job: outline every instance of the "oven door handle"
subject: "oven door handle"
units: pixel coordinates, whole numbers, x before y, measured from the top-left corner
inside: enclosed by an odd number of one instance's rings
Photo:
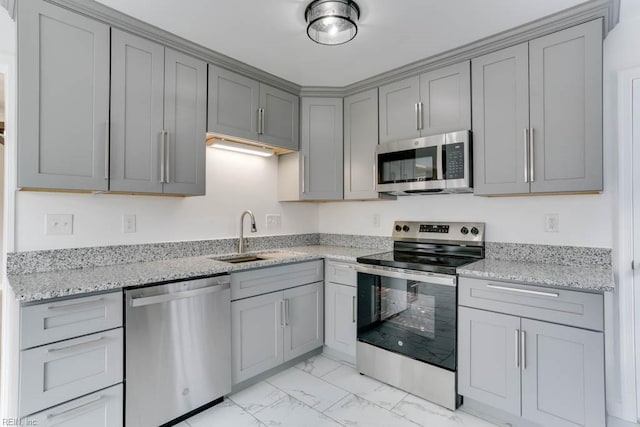
[[[357,264],[355,268],[357,272],[381,276],[386,277],[417,281],[455,287],[457,284],[456,276],[417,271],[386,267],[380,267],[358,264]]]

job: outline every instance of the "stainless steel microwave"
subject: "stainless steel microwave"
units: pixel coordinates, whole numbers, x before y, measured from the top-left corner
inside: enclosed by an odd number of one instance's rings
[[[460,131],[450,133],[385,143],[378,145],[376,155],[377,159],[377,191],[397,195],[406,195],[430,193],[443,193],[472,192],[472,158],[471,135],[470,131]]]

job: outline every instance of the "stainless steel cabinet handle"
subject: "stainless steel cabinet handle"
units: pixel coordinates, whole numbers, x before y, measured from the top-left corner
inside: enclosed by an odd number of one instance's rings
[[[521,368],[522,370],[526,369],[526,333],[523,329],[520,333],[520,346],[521,364]]]
[[[285,308],[284,306],[285,302],[284,300],[280,300],[280,325],[283,329],[286,326],[285,321]]]
[[[262,107],[261,110],[261,123],[260,134],[264,134],[265,130],[265,111]]]
[[[62,310],[70,308],[72,309],[78,307],[96,305],[104,305],[104,298],[98,298],[98,299],[76,303],[69,304],[63,305],[57,305],[48,306],[47,309],[50,310]]]
[[[306,173],[306,169],[305,165],[306,161],[306,156],[303,155],[302,158],[302,174],[301,172],[302,178],[302,192],[303,194],[306,193],[306,179],[305,177]]]
[[[421,130],[424,128],[423,119],[424,121],[423,114],[423,104],[424,103],[420,102],[418,104],[418,129]]]
[[[506,291],[534,295],[557,298],[559,297],[559,293],[546,292],[530,290],[525,289],[513,288],[504,286],[488,284],[487,287],[489,288]]]
[[[222,284],[191,290],[178,292],[138,298],[131,298],[130,303],[131,307],[138,307],[172,301],[187,298],[199,296],[206,294],[222,291],[230,288],[230,284]]]
[[[169,135],[168,131],[165,131],[165,147],[166,153],[165,158],[166,162],[165,169],[165,183],[170,183],[170,163],[171,165],[170,156],[171,152],[170,148],[170,144]]]
[[[289,299],[285,299],[284,301],[285,309],[285,326],[289,326],[290,316],[290,301]]]
[[[91,340],[63,347],[57,348],[51,348],[46,351],[49,353],[64,352],[72,350],[77,350],[78,348],[82,348],[86,346],[92,345],[102,341],[106,339],[105,337],[98,337],[100,338],[91,339]]]
[[[419,103],[415,103],[414,106],[415,106],[416,124],[416,130],[420,130],[420,126],[419,111]]]
[[[257,122],[257,133],[260,134],[261,134],[261,108],[258,108],[256,112]]]
[[[515,365],[518,369],[520,365],[519,361],[520,359],[520,347],[519,338],[520,332],[517,328],[514,332],[515,332]]]
[[[534,128],[530,128],[529,133],[529,145],[530,171],[529,175],[530,177],[530,182],[534,182],[535,181],[534,172]]]
[[[165,135],[166,131],[163,129],[160,133],[160,182],[163,183],[165,182],[165,157],[166,153],[165,148],[166,147],[165,140]]]
[[[524,181],[525,183],[529,182],[529,132],[528,128],[524,128],[524,132]]]
[[[352,323],[356,323],[356,296],[352,296]]]
[[[104,174],[104,178],[105,180],[109,180],[110,173],[109,166],[110,144],[110,121],[107,121],[105,127],[105,149],[104,147],[105,152],[105,156],[104,165],[105,169]]]
[[[334,261],[331,261],[330,264],[332,267],[337,268],[351,269],[351,270],[355,269],[355,265],[351,264],[342,263]]]
[[[92,406],[104,400],[105,400],[106,396],[98,396],[91,400],[77,406],[58,413],[47,414],[47,419],[50,420],[62,416],[67,415],[76,411],[87,407]]]

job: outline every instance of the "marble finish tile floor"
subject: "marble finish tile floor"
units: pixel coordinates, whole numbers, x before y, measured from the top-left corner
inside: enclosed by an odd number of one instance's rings
[[[226,398],[224,402],[184,421],[178,427],[373,427],[497,427],[495,425],[460,411],[453,412],[407,393],[359,374],[352,365],[336,361],[324,355],[319,355]]]

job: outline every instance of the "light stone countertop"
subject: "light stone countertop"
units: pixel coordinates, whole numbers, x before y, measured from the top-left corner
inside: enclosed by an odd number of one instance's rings
[[[318,245],[309,246],[289,247],[280,250],[274,249],[257,252],[261,253],[286,252],[287,256],[239,264],[232,264],[213,259],[224,257],[226,254],[219,254],[126,264],[20,275],[9,275],[9,281],[18,301],[25,303],[101,291],[105,291],[161,282],[213,275],[323,258],[353,262],[360,256],[383,252],[378,249],[367,249]]]
[[[456,269],[459,275],[467,277],[510,281],[527,283],[559,288],[571,289],[594,292],[603,292],[615,290],[615,283],[611,266],[572,266],[537,263],[530,263],[514,261],[490,259],[485,259]]]

